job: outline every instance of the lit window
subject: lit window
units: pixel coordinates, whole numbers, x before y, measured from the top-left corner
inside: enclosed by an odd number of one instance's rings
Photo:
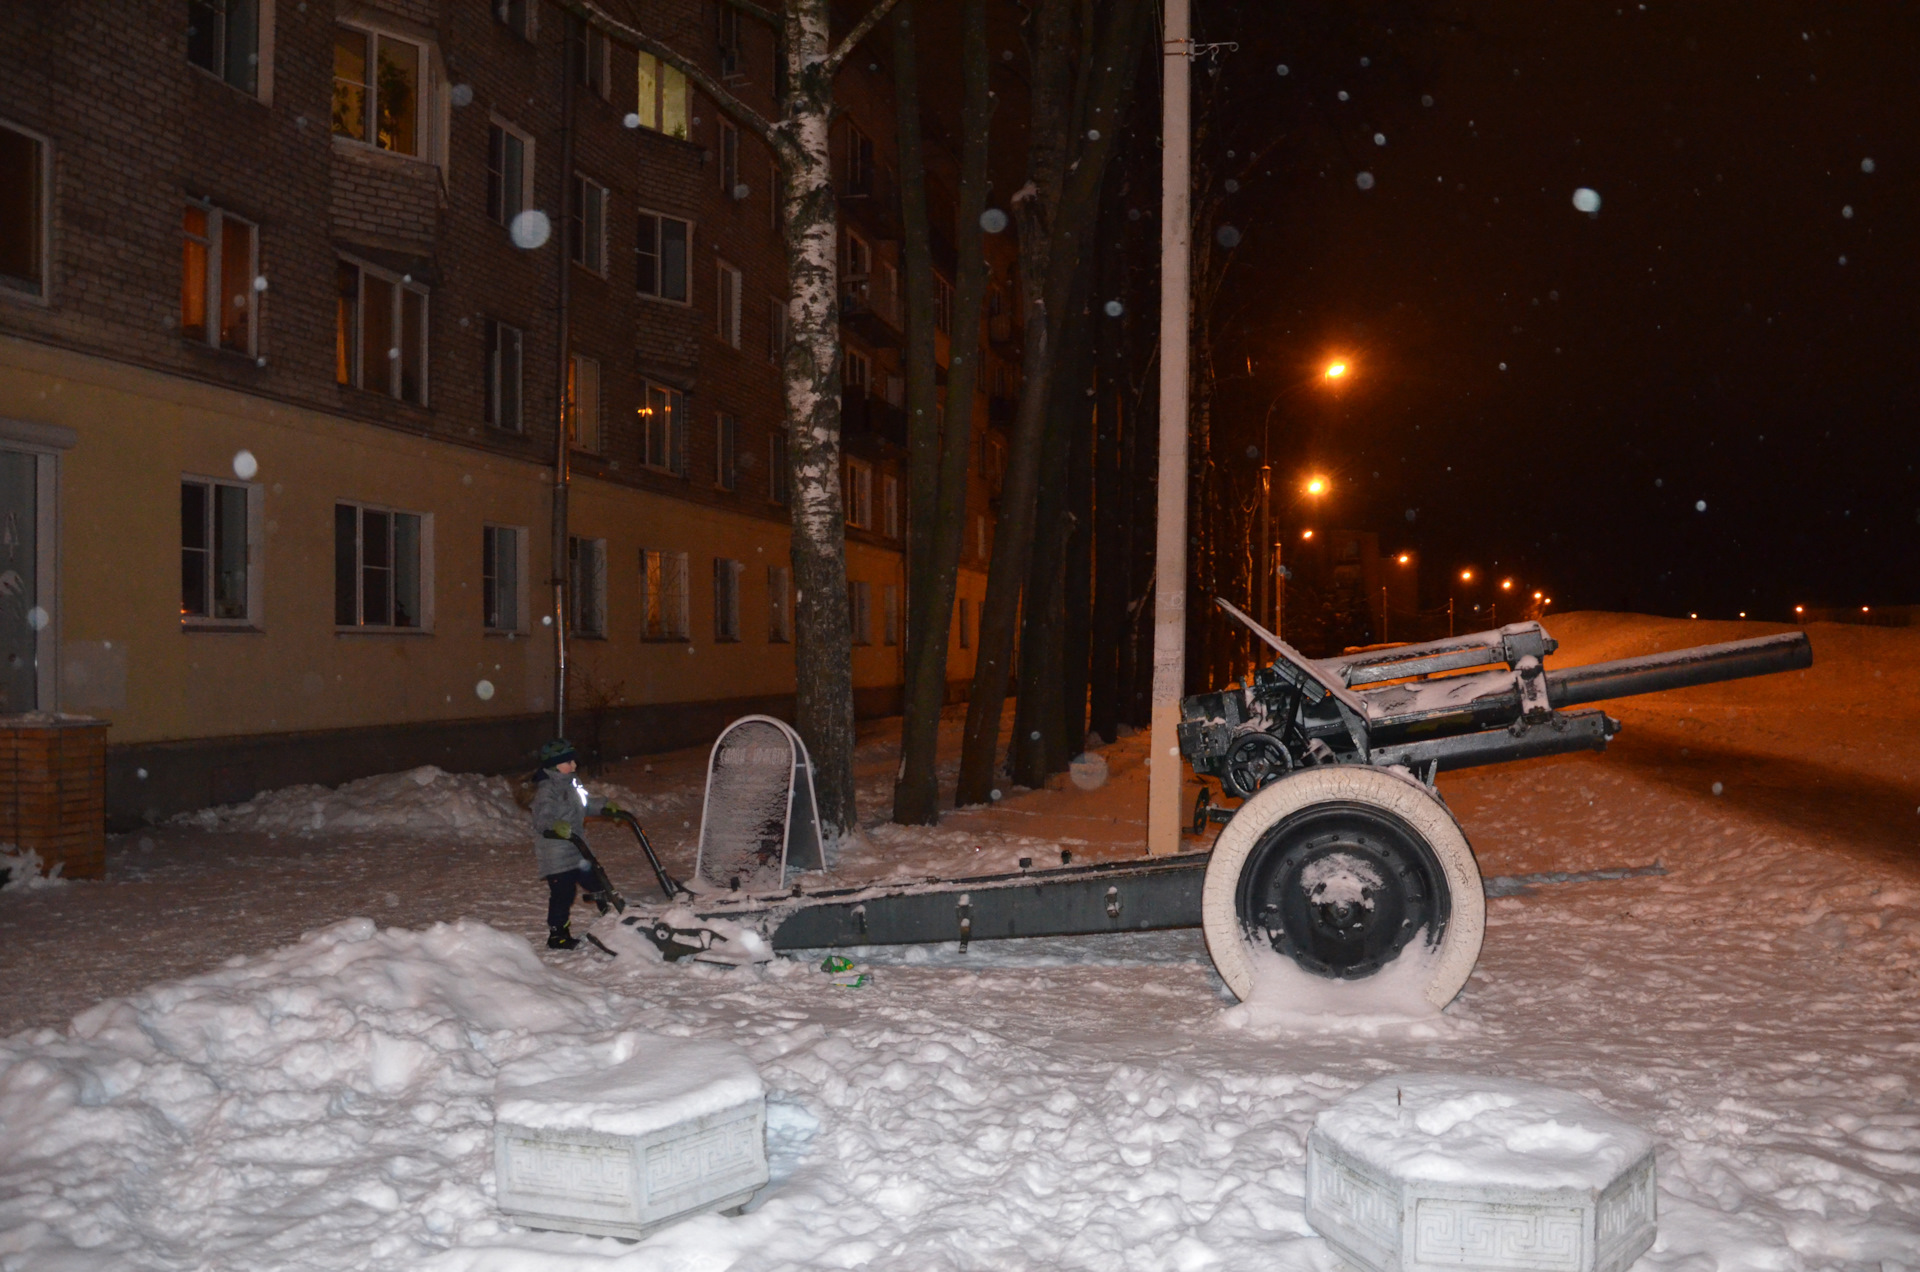
[[[689,139],[688,91],[684,74],[646,51],[638,54],[637,92],[637,111],[641,126],[682,140]]]
[[[642,601],[641,637],[651,640],[686,640],[689,633],[687,596],[688,554],[643,549],[640,553],[640,593]]]
[[[648,467],[681,476],[686,476],[686,460],[684,395],[680,391],[648,382],[644,387],[643,406],[638,409],[642,419],[642,462]]]
[[[424,51],[417,43],[342,25],[335,28],[332,128],[334,134],[401,154],[422,154],[420,99]]]
[[[427,405],[427,290],[408,279],[343,259],[337,266],[336,377],[339,383],[360,387],[418,405]]]
[[[189,202],[184,208],[181,307],[181,334],[191,341],[244,354],[254,354],[256,337],[256,229],[251,223],[209,205]]]

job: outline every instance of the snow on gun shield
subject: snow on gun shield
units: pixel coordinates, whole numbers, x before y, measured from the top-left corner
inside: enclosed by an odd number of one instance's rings
[[[1195,832],[1225,822],[1210,851],[1086,864],[965,878],[847,888],[729,893],[694,902],[681,913],[692,926],[738,924],[760,933],[772,951],[973,940],[1200,927],[1222,980],[1242,999],[1252,994],[1258,962],[1278,955],[1315,977],[1358,984],[1394,968],[1438,1008],[1453,1000],[1475,967],[1484,931],[1485,889],[1471,846],[1433,785],[1443,770],[1605,747],[1620,725],[1587,702],[1810,667],[1811,647],[1799,632],[1548,672],[1543,664],[1557,644],[1537,622],[1325,660],[1309,660],[1223,600],[1219,602],[1276,653],[1247,686],[1188,697],[1182,702],[1181,751],[1199,775],[1214,777],[1238,807],[1217,806],[1204,794],[1195,811]]]

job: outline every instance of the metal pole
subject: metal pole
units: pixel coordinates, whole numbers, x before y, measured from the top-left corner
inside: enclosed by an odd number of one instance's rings
[[[1272,543],[1274,584],[1276,592],[1273,630],[1276,637],[1284,640],[1284,615],[1287,580],[1283,558],[1283,543],[1277,540]]]
[[[1148,852],[1157,856],[1179,852],[1181,838],[1182,764],[1176,739],[1180,700],[1184,686],[1186,610],[1191,197],[1190,182],[1190,55],[1189,0],[1165,0],[1163,49],[1162,200],[1159,431],[1154,642],[1149,758]]]
[[[566,731],[567,625],[567,584],[569,540],[570,445],[568,401],[570,380],[570,252],[567,242],[573,149],[573,83],[575,70],[572,31],[563,29],[562,39],[560,115],[561,121],[559,220],[550,241],[556,245],[558,264],[556,339],[556,379],[557,405],[553,484],[551,562],[555,648],[555,737],[563,737]]]
[[[1270,617],[1272,612],[1270,599],[1272,579],[1271,558],[1273,554],[1271,531],[1271,466],[1263,463],[1260,474],[1261,507],[1257,542],[1258,550],[1254,570],[1256,576],[1258,592],[1254,613],[1264,621]],[[1250,647],[1252,661],[1257,663],[1264,651]]]
[[[1390,637],[1388,633],[1389,626],[1388,613],[1388,588],[1383,585],[1382,590],[1382,621],[1380,638],[1383,643],[1390,642]]]

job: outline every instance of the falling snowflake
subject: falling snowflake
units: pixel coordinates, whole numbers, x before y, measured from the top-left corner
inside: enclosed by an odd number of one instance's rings
[[[544,212],[537,209],[529,209],[515,215],[509,226],[510,238],[516,246],[526,250],[541,248],[550,238],[552,229],[550,220]]]
[[[1009,223],[1009,218],[1003,210],[996,208],[988,208],[980,214],[979,223],[984,231],[990,234],[998,234],[1005,230]]]
[[[1573,206],[1579,211],[1590,215],[1597,214],[1601,206],[1601,198],[1595,190],[1587,187],[1580,187],[1573,193],[1572,200]]]
[[[1369,190],[1374,187],[1375,179],[1372,173],[1363,171],[1356,176],[1355,181],[1358,188],[1362,190]]]

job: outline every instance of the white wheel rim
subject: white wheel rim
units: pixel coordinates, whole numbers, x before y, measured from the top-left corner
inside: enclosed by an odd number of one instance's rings
[[[1268,785],[1246,802],[1216,839],[1203,884],[1202,929],[1215,967],[1230,989],[1243,1001],[1252,994],[1255,974],[1250,948],[1236,905],[1238,885],[1249,856],[1271,828],[1296,813],[1323,802],[1359,803],[1398,818],[1426,841],[1440,864],[1449,892],[1449,912],[1423,993],[1435,1007],[1443,1007],[1459,993],[1473,970],[1485,935],[1485,900],[1481,876],[1466,836],[1445,806],[1419,782],[1386,770],[1354,764],[1304,769]]]

